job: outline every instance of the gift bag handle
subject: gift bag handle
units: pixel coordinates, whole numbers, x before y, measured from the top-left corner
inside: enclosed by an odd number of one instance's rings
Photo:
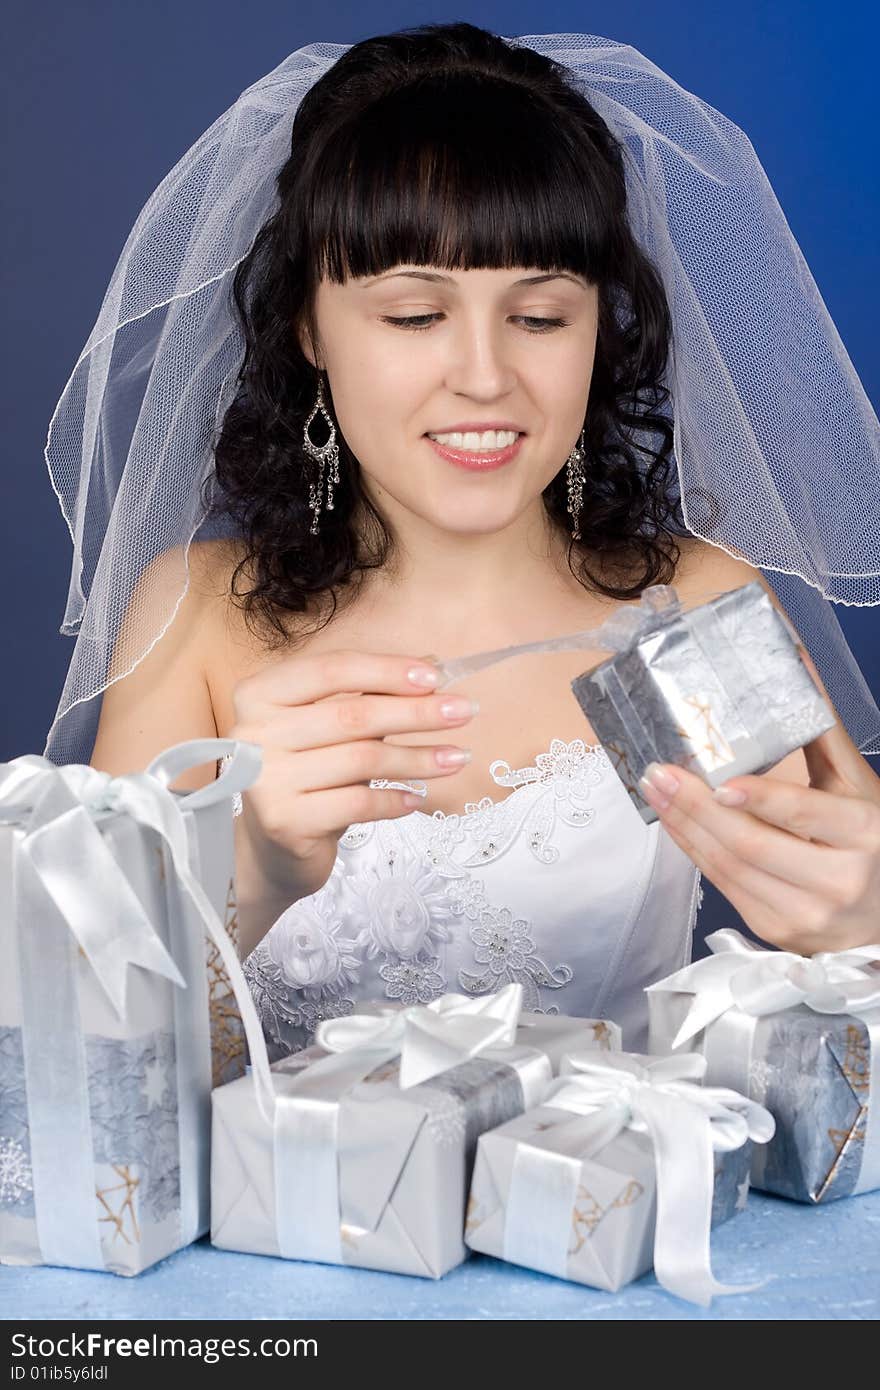
[[[144,770],[166,788],[182,773],[209,762],[216,763],[222,757],[227,757],[219,776],[201,788],[172,794],[180,797],[179,805],[186,810],[197,810],[225,799],[252,786],[262,766],[262,748],[258,744],[230,738],[204,738],[190,740],[170,746],[155,758]]]

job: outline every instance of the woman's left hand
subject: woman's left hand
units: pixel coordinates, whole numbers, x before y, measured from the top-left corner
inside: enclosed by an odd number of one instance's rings
[[[760,775],[736,776],[714,792],[699,777],[677,766],[651,764],[652,782],[641,781],[639,789],[659,815],[662,825],[712,883],[725,895],[754,934],[775,946],[806,955],[880,943],[880,782],[839,721],[835,727],[803,747],[811,783],[807,787]],[[733,793],[742,794],[734,805]]]

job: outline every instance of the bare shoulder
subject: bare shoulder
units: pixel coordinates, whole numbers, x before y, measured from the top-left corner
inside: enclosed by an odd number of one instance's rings
[[[145,630],[155,640],[162,628],[162,642],[155,646],[158,660],[158,645],[165,658],[176,645],[193,653],[201,644],[207,619],[220,617],[222,609],[222,596],[234,563],[232,548],[225,541],[203,541],[169,548],[157,555],[141,572],[133,589],[113,650],[110,675],[112,681],[121,678],[144,656],[143,647]]]
[[[242,541],[231,538],[194,541],[189,546],[188,561],[191,583],[198,598],[206,602],[222,603],[229,597],[232,579],[235,572],[246,559],[247,551]]]
[[[676,571],[674,584],[680,597],[690,604],[719,593],[728,592],[754,581],[759,582],[777,609],[788,618],[785,608],[761,571],[747,561],[697,537],[678,539],[681,555]]]
[[[715,545],[696,537],[675,538],[681,553],[673,582],[682,599],[696,601],[701,597],[732,590],[757,580],[776,602],[777,606],[781,606],[760,571],[748,562]]]

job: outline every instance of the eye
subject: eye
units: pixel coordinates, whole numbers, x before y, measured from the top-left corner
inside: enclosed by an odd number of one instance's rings
[[[432,322],[442,318],[442,314],[435,313],[416,316],[402,317],[395,317],[383,316],[381,320],[401,329],[412,331],[425,331],[430,327]],[[562,318],[541,318],[529,316],[513,316],[521,322],[532,325],[538,325],[538,327],[530,327],[526,331],[532,333],[544,333],[567,326],[570,321]]]

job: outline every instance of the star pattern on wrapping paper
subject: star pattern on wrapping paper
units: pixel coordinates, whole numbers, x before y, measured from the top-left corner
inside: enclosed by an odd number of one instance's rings
[[[239,1008],[234,995],[228,973],[216,944],[206,935],[209,1002],[212,1054],[212,1083],[214,1087],[234,1079],[243,1074],[245,1062],[245,1039]],[[239,924],[234,878],[230,877],[227,889],[224,918],[225,931],[238,954]]]
[[[604,747],[610,759],[628,794],[633,795],[640,795],[635,775],[630,765],[628,752],[621,743],[611,740],[606,740]]]
[[[724,765],[733,760],[733,752],[723,733],[715,722],[715,717],[710,700],[695,695],[684,698],[683,703],[691,708],[697,717],[697,732],[679,727],[675,731],[684,741],[697,745],[697,750],[686,761],[702,768],[704,763],[701,753],[713,760],[709,765],[707,770],[713,770]],[[698,726],[702,720],[702,727]]]
[[[132,1176],[128,1165],[113,1165],[115,1173],[122,1179],[120,1183],[96,1190],[96,1196],[106,1215],[99,1217],[99,1224],[111,1223],[113,1227],[113,1239],[120,1237],[128,1244],[133,1244],[140,1240],[140,1232],[136,1218],[134,1198],[141,1179]],[[126,1233],[125,1226],[129,1220],[131,1234]],[[114,1197],[117,1204],[115,1210],[113,1204]]]
[[[611,1031],[606,1022],[602,1021],[598,1021],[591,1024],[594,1039],[600,1050],[611,1050]]]
[[[598,1226],[608,1211],[633,1205],[644,1193],[644,1186],[635,1179],[630,1179],[607,1208],[603,1207],[584,1185],[579,1185],[576,1190],[576,1199],[572,1215],[574,1246],[569,1248],[567,1254],[576,1255]]]
[[[847,1028],[847,1042],[845,1055],[841,1069],[844,1076],[855,1093],[868,1092],[870,1087],[870,1068],[869,1045],[860,1028],[850,1024]]]
[[[481,1222],[482,1218],[478,1214],[479,1203],[473,1193],[469,1197],[466,1209],[464,1229],[466,1233],[476,1228]]]

